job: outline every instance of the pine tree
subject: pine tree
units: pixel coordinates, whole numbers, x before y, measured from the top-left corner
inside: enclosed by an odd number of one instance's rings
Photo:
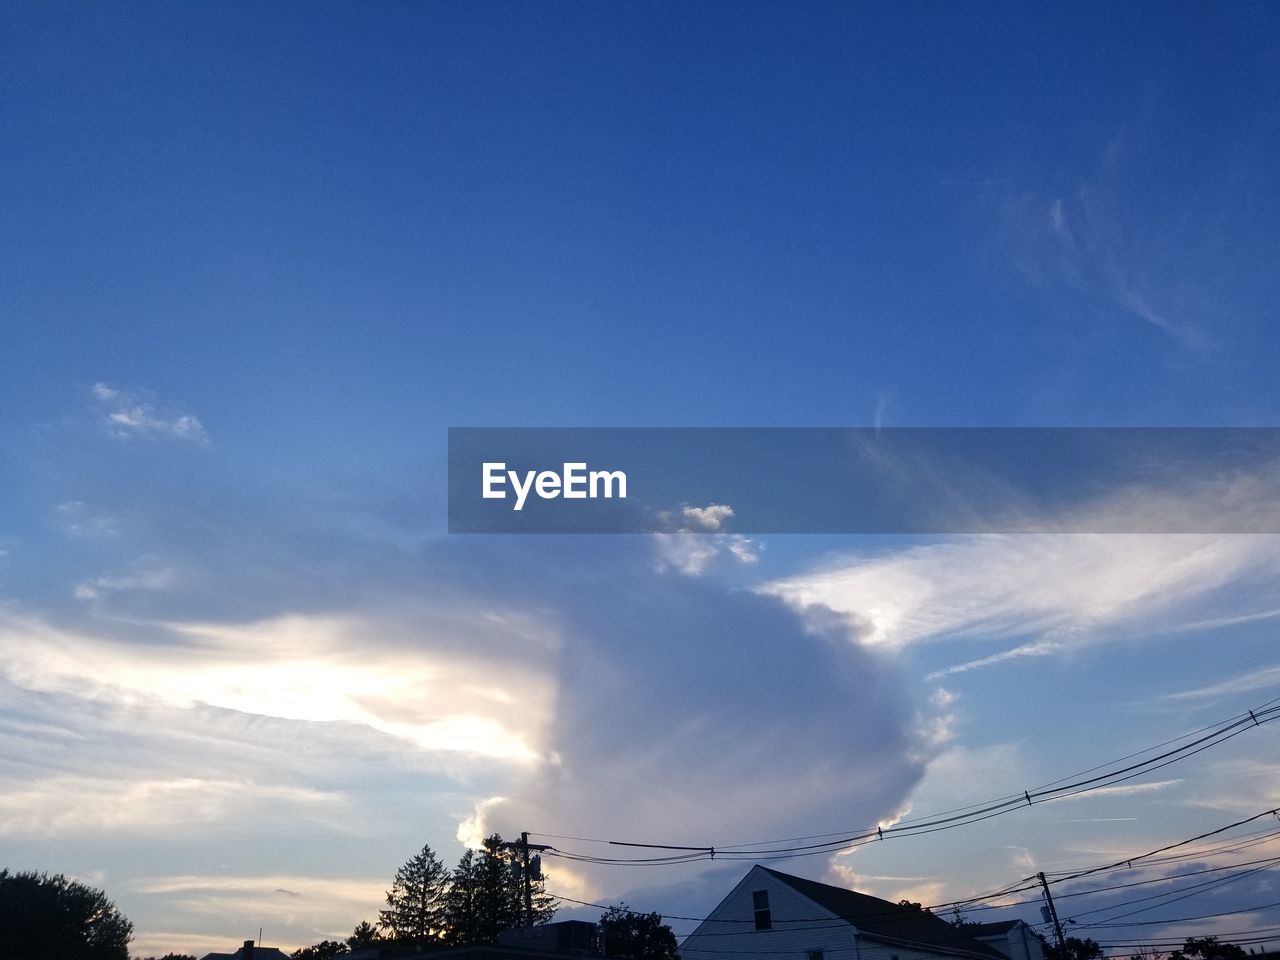
[[[387,892],[387,909],[380,911],[378,926],[392,939],[423,944],[442,939],[445,932],[445,911],[449,873],[428,845],[397,871],[391,890]]]
[[[484,840],[482,850],[465,852],[452,876],[446,915],[449,942],[460,944],[482,944],[495,942],[500,931],[525,926],[524,884],[513,868],[519,856],[495,833]],[[555,910],[555,900],[545,893],[544,881],[536,880],[532,882],[534,925],[550,922]]]

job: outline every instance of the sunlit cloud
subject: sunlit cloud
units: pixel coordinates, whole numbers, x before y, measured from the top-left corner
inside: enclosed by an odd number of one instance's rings
[[[199,956],[208,951],[232,949],[240,944],[226,935],[192,933],[193,928],[213,930],[242,925],[243,939],[256,938],[260,926],[263,930],[263,944],[290,950],[324,939],[344,939],[361,920],[376,921],[390,879],[330,877],[292,874],[268,874],[253,876],[211,876],[179,875],[138,878],[125,887],[125,897],[145,897],[157,901],[166,915],[182,917],[182,930],[170,933],[159,927],[138,930],[132,952],[161,954],[176,949],[189,949]]]
[[[0,674],[21,688],[119,703],[160,702],[177,708],[203,704],[241,712],[302,721],[347,721],[398,737],[426,751],[461,752],[527,763],[541,756],[539,731],[546,727],[552,686],[548,677],[535,671],[508,666],[499,671],[489,659],[439,651],[428,645],[413,651],[380,643],[383,625],[350,617],[286,616],[248,625],[168,624],[173,643],[135,643],[56,628],[34,619],[0,621]]]
[[[884,556],[836,558],[807,573],[770,583],[761,588],[803,610],[834,610],[844,618],[851,637],[860,644],[893,649],[960,639],[996,640],[1032,636],[1014,647],[940,671],[937,677],[1025,657],[1041,657],[1104,641],[1124,632],[1177,626],[1178,614],[1209,599],[1222,586],[1246,580],[1262,581],[1280,568],[1280,538],[1272,536],[1189,535],[1046,534],[1007,536],[980,536],[911,548]]]

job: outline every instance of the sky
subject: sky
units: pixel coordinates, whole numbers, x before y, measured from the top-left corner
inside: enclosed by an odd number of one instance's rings
[[[446,531],[447,428],[498,426],[1277,426],[1280,12],[1268,3],[985,4],[561,3],[70,4],[14,2],[0,11],[0,867],[67,873],[104,888],[136,926],[134,953],[208,952],[255,937],[290,950],[373,920],[397,867],[427,843],[448,863],[493,829],[593,855],[603,840],[718,846],[867,829],[1028,790],[1260,707],[1280,695],[1280,540],[1270,534],[451,536]],[[1277,806],[1276,727],[1263,726],[1125,784],[950,830],[769,865],[886,897],[937,904],[1008,886],[1039,870],[1069,874],[1189,838]],[[1133,921],[1170,921],[1280,902],[1266,868],[1083,895],[1060,906],[1081,933],[1116,945],[1280,925],[1274,906],[1191,923],[1089,927],[1143,907]],[[685,917],[703,916],[750,866],[718,859],[654,868],[548,858],[550,892]],[[1256,843],[1106,875],[1118,883],[1280,857],[1280,842],[1258,821],[1223,836]],[[996,912],[1041,923],[1035,902]],[[1275,487],[1247,490],[1266,509]]]

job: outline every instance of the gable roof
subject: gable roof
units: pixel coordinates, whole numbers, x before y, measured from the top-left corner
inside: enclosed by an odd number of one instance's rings
[[[758,868],[827,910],[857,927],[858,931],[869,938],[894,943],[925,946],[951,953],[962,953],[989,960],[1008,960],[1005,955],[944,920],[922,909],[901,905],[862,893],[786,874],[764,867]]]
[[[1015,919],[1003,921],[983,923],[966,923],[963,930],[973,937],[988,937],[1007,933],[1023,921]]]

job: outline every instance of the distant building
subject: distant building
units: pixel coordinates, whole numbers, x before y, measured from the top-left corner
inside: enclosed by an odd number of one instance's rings
[[[927,911],[780,872],[756,865],[680,945],[682,960],[751,960],[754,956],[766,960],[935,960],[952,957],[961,960],[1022,960],[970,935],[969,928],[958,928]],[[1030,954],[1027,960],[1044,960]]]
[[[969,936],[998,950],[1011,960],[1045,960],[1045,950],[1046,944],[1042,936],[1037,933],[1024,921],[1015,919],[1007,921],[975,924],[967,924],[962,928]]]
[[[208,953],[200,960],[289,960],[289,956],[277,948],[257,946],[253,940],[246,940],[241,947],[232,953]]]

